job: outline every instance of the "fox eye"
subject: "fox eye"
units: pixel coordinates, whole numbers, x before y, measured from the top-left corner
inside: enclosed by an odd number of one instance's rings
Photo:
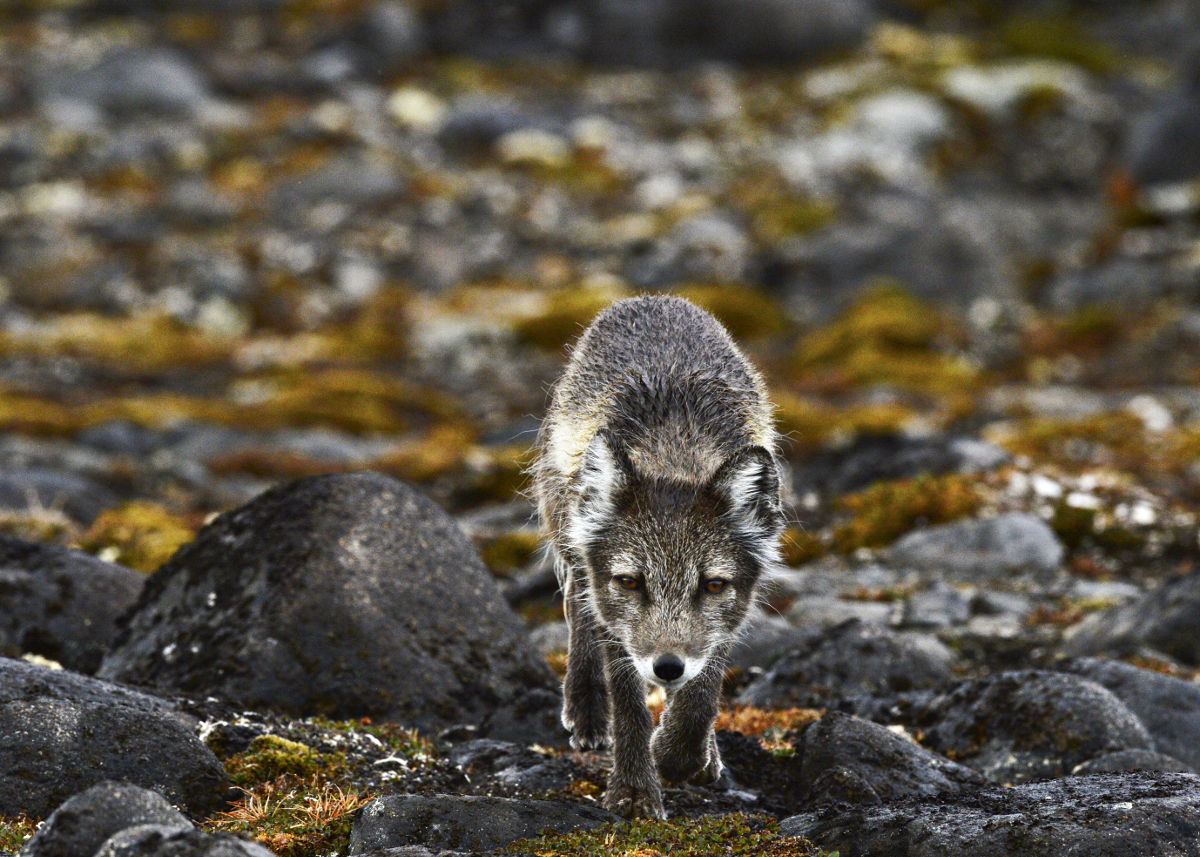
[[[641,585],[639,578],[628,575],[622,575],[614,577],[614,580],[624,589],[633,591],[639,589]]]
[[[713,578],[706,581],[704,585],[705,590],[710,593],[719,593],[726,587],[728,582],[722,579]]]

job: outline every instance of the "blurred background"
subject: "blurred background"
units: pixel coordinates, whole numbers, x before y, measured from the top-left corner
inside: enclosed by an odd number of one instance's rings
[[[552,579],[536,553],[536,523],[521,490],[536,429],[569,342],[600,308],[622,295],[666,291],[685,295],[720,317],[769,376],[793,472],[789,563],[830,572],[828,591],[853,614],[902,609],[908,621],[990,634],[1053,634],[1157,579],[1190,569],[1197,555],[1200,431],[1200,4],[1191,0],[558,0],[9,0],[0,4],[0,531],[77,546],[146,572],[158,566],[209,517],[286,478],[371,467],[418,484],[460,520],[529,622],[556,617]],[[1042,520],[1055,534],[1036,594],[989,602],[957,591],[913,601],[923,584],[899,572],[860,573],[876,552],[920,526],[1007,512]]]

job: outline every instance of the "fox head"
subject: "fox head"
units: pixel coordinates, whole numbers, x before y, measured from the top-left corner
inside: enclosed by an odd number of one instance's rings
[[[589,605],[609,634],[622,643],[644,680],[669,688],[676,688],[699,674],[712,656],[733,640],[750,607],[758,579],[777,565],[782,519],[779,470],[773,457],[763,446],[746,446],[729,456],[704,484],[695,484],[639,472],[620,443],[601,431],[589,442],[576,475],[576,487],[568,524],[568,541],[588,566],[590,589]]]

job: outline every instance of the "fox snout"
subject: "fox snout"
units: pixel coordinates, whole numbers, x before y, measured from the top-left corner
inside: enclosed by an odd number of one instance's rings
[[[704,658],[689,657],[670,651],[664,651],[635,659],[635,665],[640,675],[646,681],[670,689],[677,688],[700,673],[706,663]]]

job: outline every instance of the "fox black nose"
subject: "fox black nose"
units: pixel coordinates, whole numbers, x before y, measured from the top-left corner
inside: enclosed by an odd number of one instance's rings
[[[674,681],[684,674],[684,664],[679,658],[672,654],[660,655],[654,662],[653,667],[654,674],[660,679],[664,681]]]

